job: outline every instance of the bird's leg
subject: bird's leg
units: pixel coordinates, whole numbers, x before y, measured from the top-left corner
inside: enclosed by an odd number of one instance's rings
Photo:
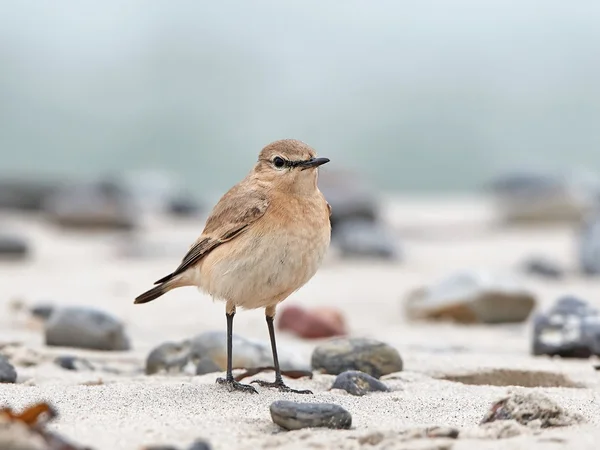
[[[217,383],[226,385],[230,391],[235,390],[252,393],[258,393],[253,386],[242,384],[234,380],[232,372],[232,346],[233,324],[233,320],[235,313],[235,307],[233,306],[227,308],[226,316],[227,320],[227,367],[226,378],[217,378]]]
[[[273,387],[277,388],[281,391],[302,394],[314,394],[309,390],[296,390],[287,386],[283,381],[279,364],[276,345],[275,335],[273,321],[274,323],[274,309],[267,308],[266,313],[266,319],[269,332],[275,370],[275,382],[268,382],[261,380],[252,381],[251,383],[256,383],[264,387]]]

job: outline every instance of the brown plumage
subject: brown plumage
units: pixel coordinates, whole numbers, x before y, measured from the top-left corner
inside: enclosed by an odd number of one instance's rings
[[[231,333],[233,318],[237,307],[252,309],[264,306],[272,343],[276,375],[276,383],[260,383],[288,390],[281,379],[277,357],[272,323],[277,305],[312,278],[320,265],[330,242],[330,208],[317,186],[317,167],[329,161],[325,158],[316,158],[316,153],[311,147],[297,140],[282,140],[271,143],[261,151],[257,162],[249,174],[222,197],[211,212],[203,231],[174,271],[155,282],[156,286],[136,298],[135,303],[147,303],[178,287],[195,286],[217,299],[225,300],[229,338]],[[229,357],[227,379],[218,379],[235,389],[255,391],[253,387],[239,384],[232,379]],[[228,339],[228,356],[232,355]]]

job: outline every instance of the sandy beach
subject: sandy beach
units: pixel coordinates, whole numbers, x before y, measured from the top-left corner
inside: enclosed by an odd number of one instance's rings
[[[55,405],[60,415],[49,427],[72,441],[100,450],[133,450],[148,445],[168,444],[184,448],[197,438],[206,439],[215,450],[271,448],[313,449],[595,449],[600,438],[600,373],[594,370],[595,359],[569,360],[531,356],[531,322],[508,325],[471,325],[413,322],[404,317],[402,300],[409,291],[460,269],[483,269],[516,274],[537,297],[536,311],[546,309],[561,296],[572,293],[600,308],[600,280],[585,278],[576,273],[575,232],[572,227],[510,228],[498,225],[494,208],[485,198],[388,198],[384,210],[404,255],[399,262],[341,259],[333,247],[319,273],[283,305],[330,306],[343,310],[351,336],[375,338],[397,348],[404,362],[404,370],[381,378],[393,391],[356,397],[339,390],[329,391],[335,376],[316,374],[313,379],[286,380],[291,387],[314,390],[311,397],[259,388],[259,396],[228,392],[214,382],[218,374],[143,375],[147,353],[162,342],[187,339],[204,331],[225,330],[224,306],[191,288],[177,290],[148,305],[133,305],[133,298],[175,267],[184,252],[203,227],[203,220],[148,219],[139,235],[143,241],[169,246],[169,252],[155,257],[126,257],[121,254],[130,238],[108,233],[92,235],[61,230],[25,216],[3,214],[5,229],[19,230],[31,239],[35,255],[25,263],[0,262],[0,343],[17,343],[15,352],[32,364],[16,364],[18,383],[0,385],[0,405],[21,408],[44,399]],[[133,348],[126,352],[102,352],[44,346],[43,325],[32,319],[25,309],[33,304],[46,303],[97,307],[123,320]],[[540,391],[568,411],[584,417],[579,425],[541,430],[520,429],[515,437],[500,439],[491,429],[486,437],[478,425],[492,404],[512,391]],[[351,412],[353,421],[351,430],[308,429],[286,432],[272,422],[268,405],[277,399],[336,403]],[[539,254],[550,256],[571,271],[561,281],[536,278],[517,273],[524,258]],[[268,341],[263,310],[238,312],[233,330],[244,337]],[[119,370],[65,371],[51,362],[56,355],[79,355],[96,364]],[[311,351],[323,340],[303,340],[284,332],[278,332],[278,342],[310,361]],[[410,430],[434,426],[460,428],[460,438],[411,439]],[[270,371],[253,378],[271,379]]]

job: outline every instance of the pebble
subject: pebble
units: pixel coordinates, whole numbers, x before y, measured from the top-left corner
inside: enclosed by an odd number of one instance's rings
[[[370,392],[389,392],[390,390],[386,385],[377,379],[363,372],[357,371],[345,371],[337,376],[331,388],[332,389],[340,389],[344,390],[352,395],[359,396],[363,396]]]
[[[523,266],[525,272],[529,274],[551,279],[562,279],[565,275],[565,270],[561,265],[547,258],[537,257],[532,257],[524,262]]]
[[[484,271],[466,270],[453,273],[446,277],[430,285],[413,290],[406,297],[404,303],[404,310],[408,318],[415,320],[444,320],[462,323],[484,323],[488,324],[505,323],[519,323],[525,321],[530,315],[536,304],[536,297],[515,278],[511,276],[502,276]]]
[[[31,315],[42,320],[47,320],[51,316],[55,309],[55,306],[51,304],[39,304],[31,307],[30,312]]]
[[[68,307],[56,310],[45,324],[45,337],[46,345],[53,346],[69,347],[111,351],[124,351],[130,348],[129,339],[126,334],[124,325],[121,321],[106,313],[95,309],[80,307]]]
[[[287,430],[296,430],[306,428],[317,428],[322,427],[336,429],[349,429],[352,424],[352,417],[350,413],[342,407],[336,404],[320,403],[302,403],[280,400],[271,404],[270,409],[271,416],[274,423]]]
[[[59,183],[47,182],[42,182],[37,179],[26,179],[4,179],[0,180],[0,209],[20,211],[38,211],[42,210],[45,200],[57,187]]]
[[[27,258],[30,253],[30,247],[27,241],[23,238],[17,235],[7,234],[0,234],[0,260],[21,260]]]
[[[346,371],[355,370],[361,371],[376,378],[403,370],[403,362],[397,350],[387,344],[373,339],[361,338],[335,338],[315,348],[312,355],[312,369],[324,373],[338,375]]]
[[[277,329],[290,332],[299,337],[307,339],[320,338],[324,338],[347,335],[347,330],[343,313],[338,308],[333,308],[321,307],[308,310],[297,306],[285,306],[278,314]]]
[[[216,364],[212,359],[207,357],[200,359],[196,366],[196,375],[201,375],[218,372],[222,371],[221,367]]]
[[[332,242],[339,251],[341,256],[345,258],[374,258],[388,260],[397,260],[401,257],[398,245],[395,243],[396,239],[381,223],[359,219],[348,220],[341,221],[338,226]]]
[[[15,368],[10,363],[7,358],[0,354],[0,383],[16,383],[17,378],[17,374]]]
[[[545,355],[578,358],[587,358],[593,355],[600,355],[600,311],[585,301],[573,296],[565,296],[558,299],[556,303],[545,313],[541,313],[534,317],[533,323],[532,350],[532,355]]]
[[[197,439],[199,440],[194,441],[190,447],[189,446],[188,450],[211,450],[211,445],[206,441],[201,439]]]
[[[493,404],[480,423],[485,424],[497,421],[508,420],[513,420],[525,426],[536,428],[543,428],[567,426],[579,423],[583,420],[579,415],[570,413],[566,411],[551,399],[543,394],[535,392],[521,392],[511,394],[511,395]]]
[[[174,373],[181,373],[190,360],[190,344],[188,340],[180,343],[172,342],[166,342],[153,349],[149,354],[146,361],[145,373],[149,375],[161,372]]]
[[[54,363],[60,367],[67,370],[74,371],[78,371],[95,370],[94,366],[88,361],[86,359],[74,356],[59,356],[54,359]]]

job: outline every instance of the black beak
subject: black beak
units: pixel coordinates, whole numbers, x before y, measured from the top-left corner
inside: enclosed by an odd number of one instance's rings
[[[312,158],[312,159],[305,161],[302,162],[298,165],[304,170],[311,168],[314,168],[330,162],[330,159],[326,158]]]

